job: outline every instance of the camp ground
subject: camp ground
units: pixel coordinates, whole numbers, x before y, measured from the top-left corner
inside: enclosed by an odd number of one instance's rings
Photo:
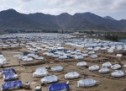
[[[46,33],[45,33],[26,33],[22,34],[6,34],[0,36],[0,85],[1,91],[57,91],[126,91],[126,85],[125,87],[126,81],[126,42],[116,42],[105,40],[89,38],[88,37],[82,38],[77,38],[75,35],[71,34]]]

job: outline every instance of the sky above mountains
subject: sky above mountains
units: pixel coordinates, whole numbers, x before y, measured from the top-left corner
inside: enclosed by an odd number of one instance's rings
[[[101,16],[111,16],[116,19],[126,19],[126,0],[0,0],[0,11],[8,9],[14,9],[18,11],[18,12],[25,13],[32,13],[39,12],[47,14],[51,14],[56,15],[66,12],[70,14],[74,14],[79,12],[80,13],[87,12],[91,12]]]

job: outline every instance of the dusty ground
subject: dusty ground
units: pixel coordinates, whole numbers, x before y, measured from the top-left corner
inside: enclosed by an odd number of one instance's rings
[[[21,52],[16,50],[10,50],[8,51],[2,51],[3,54],[7,59],[9,63],[9,65],[14,65],[13,69],[14,68],[15,68],[19,76],[19,79],[24,82],[30,81],[31,83],[31,88],[33,89],[29,90],[29,91],[34,91],[35,86],[40,85],[40,79],[42,78],[34,78],[32,77],[32,73],[34,72],[37,67],[45,66],[47,65],[51,66],[58,65],[62,65],[64,67],[64,71],[62,72],[57,72],[59,73],[55,72],[55,73],[49,71],[50,74],[53,74],[59,77],[59,82],[64,82],[68,81],[64,79],[64,74],[68,72],[74,70],[72,71],[76,71],[80,73],[81,75],[82,76],[78,79],[72,80],[70,80],[70,86],[71,90],[69,91],[126,91],[126,77],[120,78],[116,79],[118,78],[113,78],[109,76],[111,74],[102,75],[97,72],[89,72],[88,69],[84,68],[80,68],[76,67],[76,63],[78,62],[73,62],[65,63],[67,62],[61,63],[53,63],[53,62],[40,65],[34,66],[28,66],[26,67],[22,66],[18,66],[19,64],[19,60],[15,57],[13,57],[13,55],[17,55],[21,54]],[[97,80],[98,82],[99,80],[99,85],[98,85],[94,87],[88,88],[77,88],[77,81],[83,78],[93,78]],[[48,91],[48,87],[49,85],[45,86],[42,86],[43,91]],[[0,77],[0,86],[2,85],[3,81],[2,77],[1,79]],[[28,90],[20,89],[22,90],[14,90],[17,91],[28,91]],[[88,65],[97,64],[95,63],[93,63],[88,62]],[[126,63],[125,61],[122,61],[122,63]],[[101,63],[96,63],[98,64],[100,65]],[[2,69],[1,67],[0,69]]]

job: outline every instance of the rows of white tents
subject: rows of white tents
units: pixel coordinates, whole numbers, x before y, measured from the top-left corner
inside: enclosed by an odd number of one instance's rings
[[[37,68],[33,74],[33,77],[42,77],[40,81],[41,81],[41,84],[45,84],[49,83],[58,82],[59,80],[58,76],[54,75],[49,75],[48,70],[44,67],[40,67],[38,68]],[[77,86],[80,87],[88,87],[93,86],[97,84],[97,83],[98,82],[93,79],[83,79],[81,80],[80,80],[76,83],[78,83]],[[66,80],[79,78],[80,76],[80,74],[78,72],[74,71],[73,72],[69,72],[64,75],[64,77]],[[63,67],[61,66],[53,66],[52,68],[51,66],[51,71],[56,72],[63,71]],[[55,67],[55,71],[54,69]]]
[[[72,59],[70,58],[77,59],[82,59],[86,57],[96,58],[99,56],[94,52],[96,51],[83,51],[83,52],[79,50],[70,50],[66,49],[63,47],[57,47],[59,48],[55,48],[51,50],[49,50],[43,53],[43,55],[50,56],[55,58],[64,59]]]
[[[123,77],[124,77],[126,73],[124,73],[126,72],[120,69],[126,66],[123,65],[123,66],[119,64],[113,64],[110,62],[106,62],[100,65],[95,65],[97,64],[91,65],[89,65],[88,62],[84,62],[85,61],[81,62],[78,62],[76,65],[76,67],[82,67],[82,68],[86,66],[90,66],[88,67],[89,71],[94,72],[94,71],[99,73],[101,74],[105,74],[109,73],[108,74],[110,73],[111,76],[116,78]],[[55,66],[53,66],[49,69],[48,69],[45,67],[40,67],[36,69],[33,73],[33,77],[38,77],[40,78],[41,76],[41,80],[40,80],[42,84],[52,83],[54,82],[58,82],[59,79],[58,76],[57,76],[53,74],[52,75],[48,73],[50,72],[48,71],[51,71],[55,73],[56,72],[62,72],[65,68],[63,66],[59,65]],[[97,82],[99,81],[95,81],[97,80],[90,78],[86,78],[88,79],[82,79],[78,81],[77,82],[77,87],[87,87],[94,86],[99,83]],[[80,78],[81,76],[81,74],[79,72],[75,71],[71,71],[67,72],[65,75],[64,73],[64,78],[67,80],[71,79],[72,80],[77,79],[75,78]],[[1,54],[0,58],[4,60],[5,62],[6,58],[2,55]]]
[[[56,58],[63,59],[83,59],[87,57],[89,57],[93,59],[95,59],[99,57],[96,51],[92,50],[89,50],[81,51],[77,49],[73,50],[69,50],[64,48],[65,47],[58,47],[56,48],[47,50],[47,51],[42,54],[44,55]],[[118,57],[122,57],[123,55],[119,53],[118,55],[118,53],[114,56]]]
[[[25,52],[18,56],[18,58],[22,61],[27,62],[35,60],[39,60],[43,61],[44,59],[44,57],[38,55],[33,52],[34,53]]]
[[[100,51],[104,51],[108,53],[114,53],[115,51],[119,52],[117,51],[126,51],[126,44],[121,42],[114,42],[101,40],[95,39],[90,39],[86,38],[88,39],[82,39],[84,40],[80,39],[81,40],[73,39],[68,39],[70,40],[66,42],[65,45],[69,45],[74,47],[77,48],[75,47],[83,48],[84,50],[83,52],[81,49],[81,51],[77,49],[78,50],[68,50],[67,48],[67,50],[63,47],[61,47],[61,43],[60,42],[56,42],[48,40],[45,43],[44,41],[25,43],[27,44],[26,47],[28,50],[33,51],[40,50],[44,51],[43,55],[49,56],[61,59],[67,59],[71,58],[78,59],[82,59],[86,57],[94,58],[98,58],[97,52]],[[115,55],[121,57],[122,57],[122,54],[117,54],[119,55]]]
[[[77,47],[84,48],[88,50],[96,51],[103,50],[108,52],[109,53],[113,53],[115,51],[125,50],[124,51],[126,50],[126,44],[121,42],[115,42],[102,40],[96,39],[88,39],[88,38],[83,40],[77,41],[73,41],[65,44]]]
[[[91,72],[98,72],[100,74],[110,74],[111,77],[117,78],[124,77],[126,74],[126,72],[120,68],[122,68],[125,67],[119,64],[113,64],[110,62],[106,62],[100,65],[93,64],[95,65],[90,65],[86,62],[78,62],[76,65],[76,67],[81,67],[85,69],[85,68],[83,67],[88,66],[88,70]],[[58,82],[59,79],[58,76],[57,76],[53,74],[52,75],[48,73],[51,71],[55,73],[56,72],[62,72],[65,68],[62,66],[60,65],[56,65],[58,66],[54,66],[50,67],[50,69],[45,68],[47,67],[40,67],[35,70],[35,72],[33,72],[33,77],[41,77],[41,80],[40,80],[42,84],[52,83],[54,82]],[[77,82],[77,86],[80,87],[87,87],[94,86],[99,83],[97,82],[99,81],[95,81],[97,80],[90,78],[86,78],[88,79],[82,79],[78,81]],[[69,80],[73,80],[81,77],[81,73],[80,73],[76,71],[70,71],[64,74],[64,79]]]
[[[5,34],[0,36],[0,40],[1,39],[5,41],[10,42],[11,41],[12,43],[12,41],[16,43],[17,42],[22,42],[20,43],[25,42],[23,43],[32,42],[44,42],[47,43],[45,42],[50,43],[54,43],[55,44],[59,42],[60,44],[62,41],[64,36],[64,38],[70,38],[73,36],[68,34],[53,33],[20,33],[22,34],[16,33],[18,34],[14,33],[16,34]]]
[[[83,38],[75,39],[77,38],[72,38],[72,35],[68,34],[64,34],[50,33],[52,34],[44,33],[33,33],[29,34],[25,33],[27,34],[13,34],[1,35],[0,38],[0,47],[14,47],[27,45],[31,45],[33,47],[29,47],[30,50],[47,49],[47,50],[50,49],[54,49],[56,47],[62,46],[61,45],[64,41],[66,45],[72,45],[70,46],[80,47],[86,49],[88,51],[96,51],[94,52],[101,50],[107,51],[109,53],[113,53],[115,51],[119,51],[124,50],[125,52],[126,48],[126,44],[122,42],[116,42],[108,41],[97,39],[86,38],[82,39]],[[62,55],[65,57],[66,57],[66,55]]]

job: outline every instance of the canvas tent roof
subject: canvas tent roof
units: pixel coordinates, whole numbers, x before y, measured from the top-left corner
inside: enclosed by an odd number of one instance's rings
[[[41,77],[49,75],[48,74],[48,72],[46,68],[44,67],[41,67],[37,68],[33,74],[33,77]]]
[[[97,65],[93,65],[89,67],[90,72],[91,71],[95,71],[99,70],[100,67]]]
[[[41,79],[41,83],[48,83],[57,82],[58,81],[58,77],[54,75],[49,75],[51,76],[46,76]]]
[[[110,72],[110,69],[106,67],[103,67],[97,72],[102,73],[106,73]]]
[[[122,77],[126,74],[121,70],[116,70],[110,74],[112,75],[110,76],[117,77]]]
[[[51,71],[57,72],[58,71],[62,71],[63,69],[63,67],[61,66],[52,66],[51,69]]]
[[[97,81],[93,79],[81,79],[83,80],[79,80],[77,83],[78,87],[91,87],[96,85],[97,83]]]
[[[80,76],[80,74],[78,72],[74,71],[73,72],[69,72],[66,74],[65,75],[65,79],[73,79],[81,77]]]

